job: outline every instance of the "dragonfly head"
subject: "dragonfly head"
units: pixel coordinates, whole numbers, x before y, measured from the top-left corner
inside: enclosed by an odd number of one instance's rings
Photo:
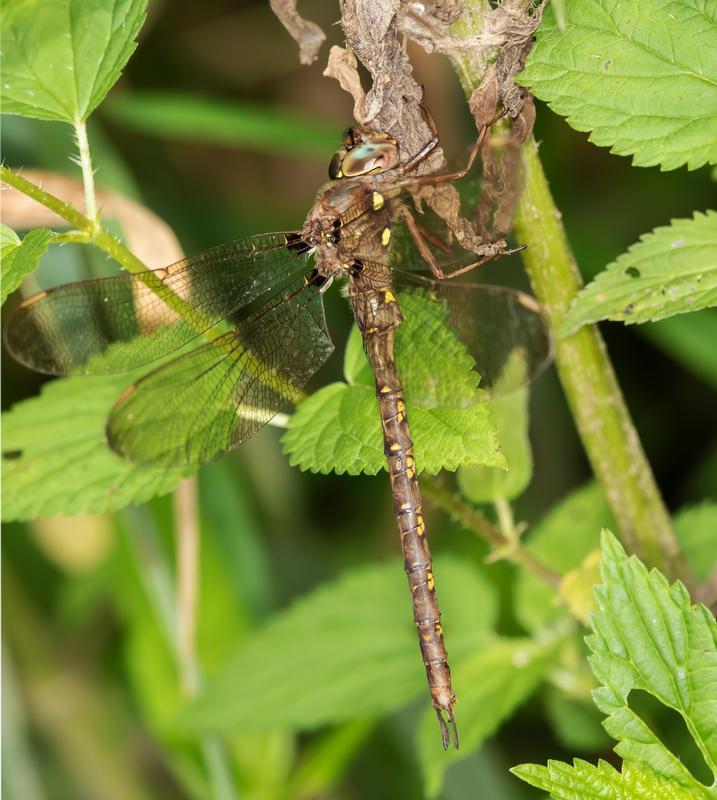
[[[400,159],[399,148],[396,140],[385,133],[357,126],[348,129],[345,133],[343,139],[343,146],[334,154],[329,167],[329,177],[334,180],[384,172],[398,166]]]

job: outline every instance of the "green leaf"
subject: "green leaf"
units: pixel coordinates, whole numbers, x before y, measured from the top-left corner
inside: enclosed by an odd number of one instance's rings
[[[103,435],[107,416],[118,395],[132,379],[126,375],[63,378],[45,385],[40,396],[19,403],[3,416],[3,521],[24,520],[58,514],[104,513],[117,510],[131,503],[138,504],[172,490],[181,479],[193,470],[183,469],[152,469],[135,465],[118,457],[107,446]]]
[[[621,772],[617,772],[607,761],[600,760],[597,767],[581,759],[575,759],[572,766],[567,763],[549,760],[546,767],[533,764],[522,764],[511,769],[512,773],[533,786],[546,791],[556,800],[590,800],[601,798],[608,800],[696,800],[696,794],[642,766],[625,764]]]
[[[508,470],[487,466],[476,466],[461,469],[458,474],[458,482],[462,493],[475,504],[495,502],[498,498],[513,499],[519,496],[530,482],[532,475],[532,455],[528,432],[528,408],[529,390],[524,387],[505,396],[495,397],[490,404],[493,421],[497,428],[502,453],[507,463]]]
[[[710,576],[717,566],[717,503],[711,502],[707,502],[688,508],[681,509],[674,519],[674,526],[676,535],[692,569],[698,579],[705,580]]]
[[[293,156],[310,155],[325,158],[330,143],[336,140],[338,131],[334,123],[328,121],[320,121],[289,109],[282,109],[234,100],[229,102],[181,93],[133,92],[114,96],[103,106],[102,113],[129,128],[144,133],[165,138],[179,138],[192,141],[210,142]]]
[[[472,464],[483,464],[504,468],[505,460],[500,450],[486,395],[478,389],[479,375],[473,368],[474,362],[459,339],[445,323],[440,306],[415,295],[402,294],[398,297],[406,320],[396,331],[395,354],[398,371],[403,383],[417,466],[431,474]],[[292,417],[282,443],[293,465],[305,470],[354,474],[365,472],[373,475],[386,466],[383,438],[373,376],[365,355],[359,331],[354,328],[347,344],[344,361],[344,370],[348,384],[337,383],[324,387],[301,403]],[[429,392],[433,407],[427,408],[411,402],[412,396],[424,401]],[[455,407],[471,401],[473,405]]]
[[[136,46],[135,39],[146,17],[146,0],[6,0],[3,9],[2,36],[2,87],[0,94],[3,112],[48,120],[59,120],[73,123],[85,120],[99,104],[119,77]]]
[[[602,535],[601,584],[595,591],[599,609],[592,616],[593,635],[585,638],[591,651],[590,663],[596,677],[602,685],[592,693],[596,704],[607,717],[603,726],[619,743],[614,750],[627,762],[647,768],[691,791],[694,797],[716,797],[715,791],[706,789],[687,769],[677,756],[671,753],[636,712],[628,704],[628,696],[633,689],[646,691],[682,716],[709,769],[717,776],[717,623],[705,607],[691,605],[688,593],[680,581],[670,585],[659,571],[647,569],[635,556],[629,557],[612,534],[606,531]]]
[[[29,232],[21,242],[15,233],[3,225],[3,230],[0,245],[0,303],[4,303],[9,294],[18,288],[26,276],[36,269],[40,259],[47,250],[53,235],[52,231],[45,229],[36,229]]]
[[[606,319],[635,323],[659,320],[674,315],[717,305],[717,212],[709,211],[704,214],[696,212],[693,219],[673,220],[669,226],[660,227],[642,237],[640,242],[634,245],[612,263],[579,293],[560,328],[560,335],[568,335],[583,325]]]
[[[302,402],[290,421],[281,443],[293,466],[319,473],[376,474],[386,465],[378,405],[373,389],[363,386],[351,386],[341,383],[334,383],[321,389]],[[504,463],[487,403],[457,409],[445,408],[427,409],[407,403],[407,414],[414,443],[414,454],[418,468],[434,475],[442,469],[453,470],[461,466],[480,463],[501,467]]]
[[[629,3],[615,3],[610,0],[565,0],[566,24],[561,30],[549,5],[537,32],[537,39],[519,80],[578,131],[591,131],[590,140],[620,155],[632,155],[636,166],[660,165],[665,171],[686,164],[690,170],[717,160],[717,5],[703,0],[687,0],[677,3],[660,0],[635,0]]]
[[[283,726],[305,731],[327,723],[387,713],[396,709],[418,694],[428,696],[402,563],[394,559],[387,563],[350,571],[331,583],[320,587],[277,616],[242,647],[209,684],[201,697],[188,708],[184,719],[193,729],[228,729],[255,730]],[[496,602],[493,590],[478,573],[455,558],[437,559],[434,566],[446,634],[452,657],[459,658],[478,647],[495,621]]]
[[[554,638],[540,643],[525,639],[509,639],[493,638],[478,651],[461,660],[454,660],[453,683],[459,702],[456,708],[457,724],[460,737],[460,749],[443,750],[437,728],[435,711],[427,708],[418,731],[418,748],[427,796],[436,797],[441,789],[446,769],[452,764],[469,757],[534,691],[556,661],[559,641]]]
[[[603,751],[609,748],[611,740],[602,726],[602,717],[589,698],[584,699],[568,695],[550,686],[547,691],[542,693],[545,699],[545,708],[551,728],[562,745],[570,750],[575,749],[583,751]]]
[[[579,567],[588,554],[599,546],[599,536],[601,528],[612,523],[612,515],[601,488],[596,483],[590,483],[572,493],[549,513],[526,537],[525,545],[528,550],[562,574]],[[529,631],[538,630],[557,618],[567,614],[566,609],[555,602],[555,592],[542,581],[525,570],[521,570],[516,577],[515,598],[515,614],[522,625]]]

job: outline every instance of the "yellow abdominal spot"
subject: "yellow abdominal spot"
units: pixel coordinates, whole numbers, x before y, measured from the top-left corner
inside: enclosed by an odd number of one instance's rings
[[[419,514],[417,518],[418,520],[416,528],[419,537],[425,535],[426,528],[423,516]]]
[[[435,632],[439,635],[442,635],[443,633],[442,626],[439,624],[437,624],[435,628]]]
[[[389,449],[393,452],[399,451],[400,450],[400,446],[398,443],[395,443],[391,444]]]
[[[385,228],[382,233],[381,238],[381,245],[386,246],[389,244],[391,236],[391,231],[389,228]]]
[[[366,330],[366,333],[371,334],[378,332],[378,327],[371,327]]]
[[[427,575],[427,585],[428,589],[432,591],[434,589],[435,585],[434,578],[432,572],[428,572]]]
[[[376,212],[384,206],[385,198],[379,193],[374,191],[372,195],[372,200],[373,208]]]
[[[391,392],[391,390],[389,386],[384,385],[380,390],[380,393],[383,394],[387,394]]]
[[[390,290],[385,292],[384,297],[384,301],[388,304],[397,302],[394,294],[393,294]]]

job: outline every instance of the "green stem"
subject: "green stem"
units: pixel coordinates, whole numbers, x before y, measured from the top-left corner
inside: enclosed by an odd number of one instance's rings
[[[604,491],[627,547],[671,577],[677,574],[689,577],[665,507],[626,406],[599,331],[593,326],[583,328],[571,336],[556,342],[555,353],[557,369],[580,436],[594,472]],[[554,203],[539,159],[535,142],[531,139],[523,148],[526,185],[516,213],[515,230],[518,241],[527,246],[522,256],[537,298],[546,306],[554,331],[581,287],[582,282],[561,221],[561,215]],[[457,46],[455,53],[449,53],[467,97],[481,84],[486,69],[480,52],[470,61],[470,51]],[[465,26],[465,16],[475,21],[468,28],[473,34],[482,27],[484,16],[483,0],[468,0],[461,24]],[[463,36],[463,28],[455,24],[454,35]]]
[[[604,491],[627,546],[669,576],[683,570],[679,548],[671,526],[671,522],[627,408],[601,336],[596,326],[586,326],[570,336],[557,341],[555,347],[556,366],[577,428],[594,472]],[[581,286],[582,282],[558,210],[555,206],[539,159],[535,142],[531,140],[524,147],[525,188],[516,212],[515,229],[518,240],[527,245],[523,259],[537,298],[545,305],[555,331]]]
[[[86,124],[85,120],[77,120],[74,125],[79,155],[78,162],[82,172],[85,200],[85,212],[94,227],[98,226],[99,222],[95,193],[94,174],[88,140]]]

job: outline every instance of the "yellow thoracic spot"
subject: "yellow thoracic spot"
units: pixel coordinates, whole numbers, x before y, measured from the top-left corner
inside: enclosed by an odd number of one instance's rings
[[[372,195],[372,199],[373,209],[376,211],[380,210],[383,207],[385,200],[384,196],[379,193],[374,191]]]
[[[427,575],[427,585],[428,589],[432,591],[434,589],[435,585],[434,577],[432,572],[428,572]]]
[[[389,290],[385,292],[384,297],[384,301],[388,304],[397,302],[396,301],[395,295],[392,293],[393,292]]]
[[[381,245],[386,246],[389,244],[391,236],[391,231],[388,227],[383,230],[381,237]]]

